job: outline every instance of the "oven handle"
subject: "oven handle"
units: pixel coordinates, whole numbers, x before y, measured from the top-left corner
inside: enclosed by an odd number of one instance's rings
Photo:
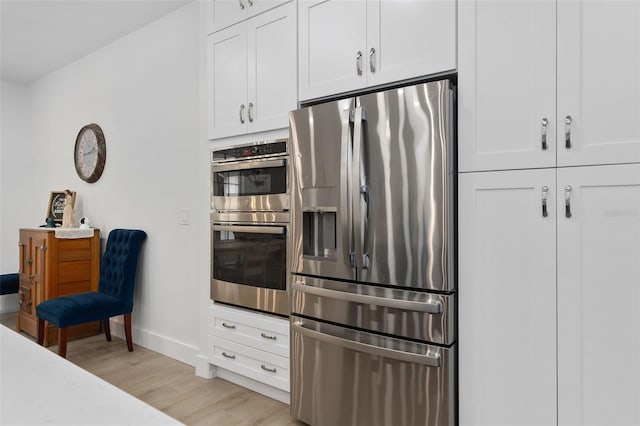
[[[243,170],[265,168],[285,167],[287,163],[287,158],[280,158],[282,159],[260,160],[255,160],[212,165],[212,172],[220,172],[236,170]]]
[[[286,227],[258,226],[229,225],[220,225],[214,224],[211,229],[214,231],[243,232],[250,233],[271,234],[282,235],[286,232]]]

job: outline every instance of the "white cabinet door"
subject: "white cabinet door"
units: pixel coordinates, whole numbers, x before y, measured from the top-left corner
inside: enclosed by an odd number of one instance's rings
[[[246,133],[247,125],[247,28],[246,22],[233,26],[210,35],[208,39],[208,84],[209,112],[208,133],[210,139],[238,134]]]
[[[300,99],[309,99],[321,97],[365,87],[367,58],[366,45],[366,1],[319,0],[299,0],[299,91]]]
[[[458,2],[459,54],[458,60],[459,74],[458,108],[459,120],[459,171],[467,171],[554,167],[556,160],[555,124],[556,81],[555,36],[556,22],[555,1],[491,1],[469,0]],[[542,120],[546,120],[546,131]]]
[[[367,43],[365,65],[367,73],[367,85],[371,86],[456,69],[456,0],[368,0],[367,5]]]
[[[297,19],[295,1],[272,10],[248,20],[248,47],[249,57],[248,80],[248,102],[247,106],[248,132],[254,132],[279,128],[284,128],[288,126],[288,113],[297,107],[296,36]]]
[[[558,169],[558,425],[640,425],[640,164]],[[569,202],[571,217],[566,217],[565,198],[564,191],[571,187]]]
[[[558,0],[558,166],[640,162],[640,1],[583,0]],[[571,125],[565,125],[566,117],[571,117]],[[569,135],[571,148],[567,148],[567,133]]]
[[[459,399],[460,426],[481,425],[503,426],[526,425],[556,425],[556,331],[555,222],[555,169],[536,170],[465,173],[459,175]],[[547,217],[543,215],[544,186],[547,190]]]

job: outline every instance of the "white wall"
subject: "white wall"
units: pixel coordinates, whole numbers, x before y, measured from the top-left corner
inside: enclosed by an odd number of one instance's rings
[[[204,147],[199,138],[198,4],[194,2],[135,32],[32,84],[28,89],[30,134],[27,141],[2,137],[2,149],[13,153],[11,162],[2,160],[2,249],[15,249],[17,227],[37,226],[43,222],[50,191],[68,188],[77,192],[76,217],[89,216],[92,226],[100,227],[104,240],[110,230],[119,227],[144,229],[149,235],[142,254],[133,310],[134,342],[192,364],[199,349],[198,298],[202,284],[198,282],[199,258],[198,245],[202,216],[198,211],[202,206],[198,167]],[[104,173],[97,183],[87,184],[77,177],[72,159],[76,134],[83,125],[96,122],[103,129],[108,147]],[[191,209],[191,224],[187,226],[178,224],[180,208]],[[5,179],[18,187],[19,193],[6,191]],[[20,99],[9,98],[17,111]],[[7,204],[7,196],[11,196],[12,210]],[[116,326],[111,331],[117,335],[120,328]]]
[[[29,97],[28,87],[0,80],[0,232],[0,273],[13,273],[18,272],[18,253],[17,244],[19,236],[18,227],[23,226],[22,218],[30,212],[38,211],[40,216],[44,217],[47,209],[48,198],[43,202],[39,202],[33,197],[29,197],[23,193],[34,185],[34,176],[28,173],[23,175],[18,172],[29,163],[30,157],[28,148],[31,141],[31,130],[29,114]]]

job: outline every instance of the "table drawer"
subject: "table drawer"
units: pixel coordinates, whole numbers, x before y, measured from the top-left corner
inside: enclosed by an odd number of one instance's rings
[[[255,349],[229,340],[218,338],[213,336],[209,336],[209,361],[213,364],[239,374],[280,389],[289,392],[290,388],[289,379],[289,359],[276,355]]]

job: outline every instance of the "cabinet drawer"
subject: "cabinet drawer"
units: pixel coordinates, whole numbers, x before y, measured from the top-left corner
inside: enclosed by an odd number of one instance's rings
[[[260,350],[268,352],[282,357],[289,358],[289,328],[287,320],[265,315],[216,305],[210,310],[208,335],[228,340]]]
[[[212,336],[208,337],[209,346],[208,350],[209,354],[209,361],[213,364],[258,381],[283,390],[289,392],[290,388],[289,381],[289,359],[259,350],[224,339],[219,338]]]

